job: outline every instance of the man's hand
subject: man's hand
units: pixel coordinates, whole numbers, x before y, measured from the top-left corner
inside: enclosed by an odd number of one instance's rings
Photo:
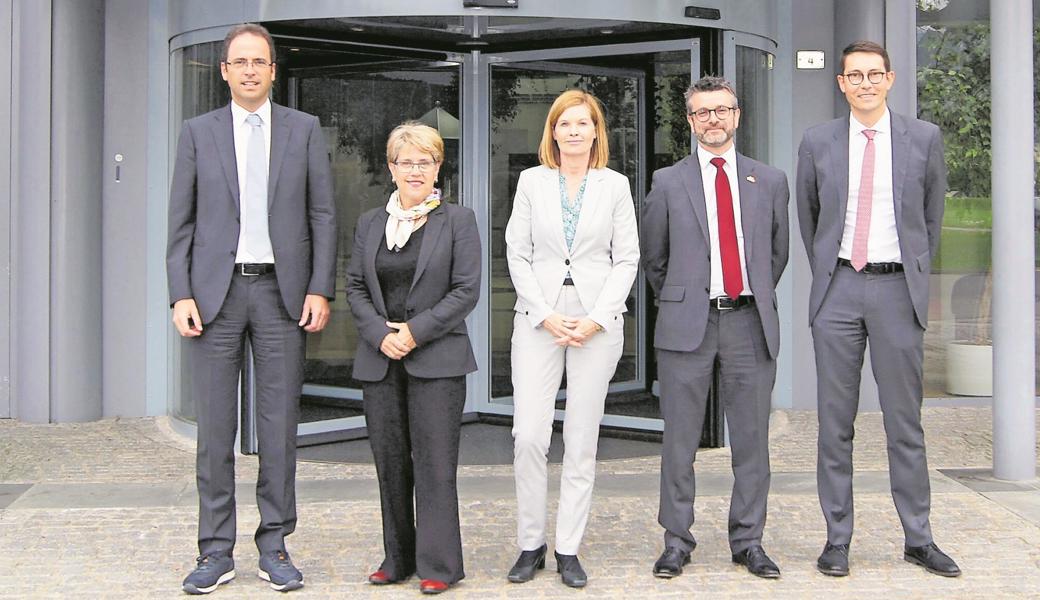
[[[327,325],[330,313],[329,302],[324,296],[316,294],[306,294],[302,311],[301,319],[298,325],[304,328],[306,332],[315,333],[320,331]]]
[[[405,343],[400,340],[399,333],[395,332],[391,332],[384,337],[380,346],[380,351],[389,358],[395,360],[400,360],[409,353],[410,349]]]
[[[407,323],[399,323],[386,321],[386,325],[391,328],[396,330],[397,339],[406,347],[408,351],[415,348],[417,344],[411,334]]]
[[[173,306],[172,313],[172,321],[179,333],[183,337],[199,337],[202,333],[202,321],[196,304],[193,298],[187,298],[176,301]]]

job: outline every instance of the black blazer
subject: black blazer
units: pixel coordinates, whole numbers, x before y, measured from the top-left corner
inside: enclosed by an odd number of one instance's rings
[[[468,208],[444,203],[429,213],[422,240],[415,274],[407,301],[407,322],[417,345],[402,361],[408,373],[414,376],[428,378],[459,376],[475,371],[477,367],[464,320],[477,304],[480,288],[482,251],[474,212]],[[347,270],[346,295],[360,336],[353,369],[354,378],[361,381],[381,381],[385,376],[390,359],[379,350],[383,337],[394,331],[386,325],[387,313],[375,268],[375,260],[379,245],[385,243],[385,227],[389,214],[381,207],[360,215],[355,232],[353,250]]]

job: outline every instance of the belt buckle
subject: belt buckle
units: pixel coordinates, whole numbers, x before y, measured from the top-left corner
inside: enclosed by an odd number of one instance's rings
[[[733,310],[735,307],[735,305],[727,306],[723,306],[722,303],[725,300],[730,300],[725,296],[720,296],[713,299],[712,301],[715,305],[716,310],[723,311]]]
[[[257,277],[261,275],[259,272],[248,272],[247,269],[249,265],[248,263],[241,263],[239,266],[239,272],[242,276],[251,277]]]

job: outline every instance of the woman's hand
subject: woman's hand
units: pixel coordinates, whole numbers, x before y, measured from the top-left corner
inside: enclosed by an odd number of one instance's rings
[[[582,347],[583,343],[599,332],[604,330],[601,326],[591,319],[585,317],[577,321],[571,330],[570,339],[567,344],[574,347]]]
[[[575,327],[578,323],[578,320],[558,313],[552,313],[542,321],[541,326],[552,335],[556,338],[555,343],[559,345],[567,345],[572,341]]]
[[[405,349],[405,355],[417,346],[417,345],[410,331],[408,324],[403,322],[400,323],[387,321],[386,325],[391,328],[397,330],[394,334],[401,347]]]
[[[386,334],[380,346],[380,351],[389,358],[395,360],[399,360],[406,356],[415,345],[414,341],[408,332],[407,339],[410,343],[403,341],[400,330]],[[388,326],[400,325],[404,325],[404,330],[407,331],[407,325],[403,324],[386,322]]]

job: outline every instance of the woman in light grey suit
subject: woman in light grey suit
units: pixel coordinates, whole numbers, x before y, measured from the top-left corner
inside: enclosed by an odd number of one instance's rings
[[[563,434],[565,447],[556,533],[557,570],[566,586],[583,587],[588,579],[577,558],[591,503],[599,428],[608,386],[622,352],[625,304],[637,271],[639,256],[636,221],[627,177],[606,167],[609,155],[603,111],[595,97],[578,89],[562,93],[550,107],[538,153],[541,165],[521,172],[506,235],[506,251],[511,278],[517,295],[511,350],[512,381],[514,392],[514,461],[518,510],[518,543],[521,553],[507,578],[516,584],[528,581],[544,566],[546,550],[547,459],[557,394],[565,368],[567,373],[567,398]]]
[[[387,143],[387,161],[397,187],[385,207],[368,211],[359,218],[348,272],[347,295],[360,337],[353,370],[354,378],[364,382],[364,414],[377,472],[381,501],[385,560],[368,578],[373,585],[395,584],[418,572],[422,593],[438,594],[464,577],[456,483],[461,417],[465,399],[465,375],[477,369],[464,320],[478,302],[482,254],[475,217],[470,209],[442,202],[434,185],[444,153],[444,144],[436,129],[411,121],[394,129]]]

